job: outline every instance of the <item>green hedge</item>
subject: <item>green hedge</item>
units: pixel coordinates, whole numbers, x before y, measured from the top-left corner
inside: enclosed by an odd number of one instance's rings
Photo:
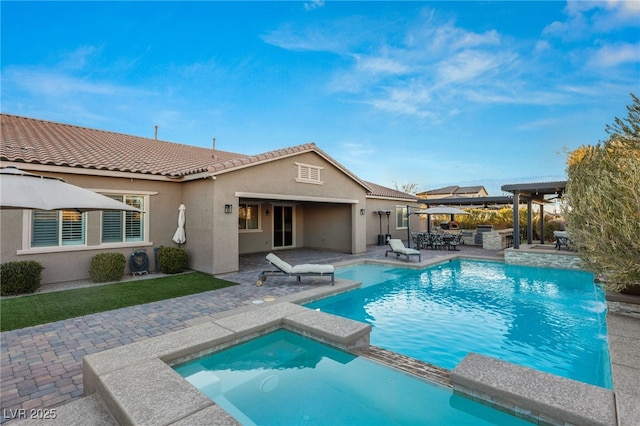
[[[114,281],[120,281],[123,277],[126,264],[126,257],[121,253],[111,252],[110,252],[96,254],[91,260],[89,272],[91,278],[95,283]]]
[[[158,260],[161,272],[167,274],[172,274],[181,273],[185,271],[187,267],[187,254],[185,250],[180,248],[167,246],[168,247],[163,246],[158,248]]]
[[[13,261],[5,263],[0,266],[0,293],[2,296],[29,293],[33,293],[40,287],[41,281],[41,273],[44,268],[38,261]]]

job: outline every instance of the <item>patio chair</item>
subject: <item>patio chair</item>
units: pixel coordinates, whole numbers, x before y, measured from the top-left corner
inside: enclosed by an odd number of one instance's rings
[[[397,259],[402,255],[406,256],[406,261],[408,262],[410,256],[418,256],[419,262],[421,261],[421,251],[405,247],[403,243],[400,239],[389,239],[388,243],[391,248],[385,252],[385,257],[387,257],[388,253],[394,253]]]
[[[568,250],[570,249],[570,241],[569,237],[566,232],[562,231],[554,231],[553,233],[556,240],[555,242],[555,246],[556,250],[560,250],[563,246],[564,247]]]
[[[333,265],[315,264],[302,264],[293,266],[272,253],[269,253],[266,257],[267,262],[274,266],[278,270],[266,270],[261,272],[258,280],[255,284],[260,287],[267,278],[267,275],[280,274],[297,277],[299,283],[302,276],[331,276],[331,285],[335,285],[334,269]]]

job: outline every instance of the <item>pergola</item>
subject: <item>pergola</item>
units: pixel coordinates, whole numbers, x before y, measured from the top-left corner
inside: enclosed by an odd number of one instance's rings
[[[514,249],[518,249],[520,244],[519,237],[520,233],[519,218],[519,204],[524,200],[527,204],[527,243],[532,245],[532,203],[540,204],[540,233],[541,239],[540,243],[544,244],[544,210],[543,205],[549,201],[547,196],[554,195],[558,197],[562,196],[566,186],[566,181],[557,181],[555,182],[526,183],[502,185],[501,190],[505,192],[509,192],[513,194]]]
[[[462,197],[454,197],[435,199],[420,199],[419,202],[428,206],[441,205],[454,206],[472,208],[486,208],[499,207],[509,205],[513,205],[514,235],[514,248],[518,249],[520,244],[519,205],[527,203],[527,243],[532,245],[532,218],[533,214],[532,207],[534,203],[540,205],[540,226],[541,244],[544,244],[544,210],[543,205],[549,201],[549,196],[553,195],[560,197],[564,192],[566,185],[566,181],[558,181],[554,182],[526,183],[502,185],[501,191],[512,193],[513,196]]]
[[[487,208],[500,207],[510,205],[513,203],[513,197],[509,196],[488,196],[484,197],[453,197],[429,199],[419,199],[419,204],[424,204],[428,207],[440,205],[453,206],[471,208]]]

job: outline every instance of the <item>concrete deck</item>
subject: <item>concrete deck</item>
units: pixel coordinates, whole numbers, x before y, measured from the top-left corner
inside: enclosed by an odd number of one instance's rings
[[[104,403],[93,398],[81,398],[85,391],[82,381],[82,360],[84,356],[162,335],[226,317],[231,309],[251,311],[256,308],[255,302],[276,299],[280,302],[305,290],[316,291],[327,278],[309,278],[300,283],[289,277],[272,277],[261,287],[256,287],[255,282],[259,271],[268,267],[262,255],[241,257],[241,272],[221,277],[241,285],[206,293],[68,320],[1,334],[2,363],[1,378],[2,423],[23,418],[31,410],[56,408],[56,412],[67,420],[48,424],[87,424],[87,417],[77,417],[83,421],[68,423],[72,413],[90,409],[94,416],[92,424],[114,424],[115,420],[106,416]],[[637,402],[640,398],[640,319],[618,315],[608,315],[608,323],[619,425],[640,425],[640,414]],[[367,258],[388,261],[384,256],[385,247],[372,246],[366,254],[356,256],[307,250],[282,251],[281,256],[290,263],[325,263],[342,264]],[[423,264],[460,255],[478,256],[500,259],[502,252],[489,252],[476,247],[462,246],[460,252],[423,251]],[[400,263],[404,265],[419,266],[413,261]]]

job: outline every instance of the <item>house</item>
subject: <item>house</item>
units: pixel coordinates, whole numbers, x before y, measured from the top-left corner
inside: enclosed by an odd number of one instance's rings
[[[190,269],[214,275],[238,271],[239,255],[295,248],[310,248],[359,254],[366,251],[367,244],[375,244],[379,233],[380,211],[391,211],[389,233],[398,238],[406,237],[408,225],[417,226],[419,219],[405,213],[412,208],[418,208],[417,197],[363,181],[312,143],[251,155],[198,147],[13,115],[1,114],[0,167],[14,166],[27,172],[62,178],[68,183],[87,188],[140,208],[145,213],[105,212],[52,212],[21,210],[1,210],[0,215],[0,257],[3,263],[14,260],[37,260],[44,266],[42,284],[87,279],[90,259],[97,253],[117,251],[129,256],[133,250],[146,249],[152,269],[156,268],[154,254],[156,247],[175,245],[171,240],[177,226],[178,206],[186,205],[186,243],[182,247],[187,251]]]
[[[485,197],[489,195],[484,186],[469,186],[465,187],[455,186],[449,186],[442,188],[427,191],[416,194],[417,197],[428,200],[435,199],[451,198],[474,197]]]

